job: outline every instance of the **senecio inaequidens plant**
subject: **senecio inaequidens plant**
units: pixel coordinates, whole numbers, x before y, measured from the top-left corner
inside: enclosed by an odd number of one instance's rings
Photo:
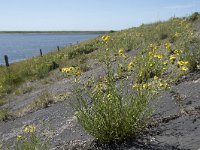
[[[105,75],[102,80],[93,81],[94,85],[88,89],[84,86],[81,86],[81,81],[76,79],[76,89],[75,87],[77,101],[72,107],[76,110],[75,114],[83,128],[101,142],[109,142],[117,140],[122,140],[128,136],[137,134],[148,124],[154,110],[155,102],[154,100],[158,99],[160,91],[165,89],[170,88],[170,84],[177,80],[182,75],[189,70],[191,61],[185,58],[188,55],[186,50],[184,50],[184,45],[192,39],[193,37],[192,31],[184,32],[176,31],[172,37],[176,40],[181,37],[186,42],[179,45],[175,45],[169,41],[163,41],[163,43],[151,43],[147,45],[146,49],[141,51],[134,57],[128,55],[123,48],[119,49],[117,58],[114,63],[111,61],[114,56],[109,53],[109,42],[113,41],[111,36],[103,36],[101,44],[104,44],[105,52]],[[174,19],[174,22],[178,22],[180,24],[187,24],[183,21]]]
[[[48,146],[47,141],[41,141],[38,136],[36,132],[36,125],[32,124],[28,125],[27,125],[23,127],[23,129],[22,133],[17,135],[16,140],[16,142],[14,148],[16,150],[47,150],[48,148]]]

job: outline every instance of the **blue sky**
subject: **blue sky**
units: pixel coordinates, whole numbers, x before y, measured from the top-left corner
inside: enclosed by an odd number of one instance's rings
[[[137,26],[143,23],[150,23],[156,21],[162,20],[166,20],[173,16],[187,16],[194,12],[200,12],[200,0],[0,0],[0,31],[13,31],[17,30],[22,31],[27,31],[32,30],[32,31],[67,30],[119,30],[132,27]]]

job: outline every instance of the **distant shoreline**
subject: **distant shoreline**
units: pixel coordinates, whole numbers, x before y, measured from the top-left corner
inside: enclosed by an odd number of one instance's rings
[[[104,34],[110,32],[108,31],[0,31],[0,34],[30,34],[34,33],[39,34]]]

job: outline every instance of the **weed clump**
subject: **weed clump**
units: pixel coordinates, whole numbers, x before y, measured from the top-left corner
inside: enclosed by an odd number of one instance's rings
[[[13,114],[7,109],[2,109],[4,110],[0,110],[0,121],[6,121],[12,118],[13,116]]]
[[[33,124],[29,125],[28,125],[24,127],[22,134],[17,135],[16,140],[16,142],[14,148],[16,150],[47,150],[48,148],[47,142],[45,141],[42,142],[39,138],[36,132],[36,126]]]

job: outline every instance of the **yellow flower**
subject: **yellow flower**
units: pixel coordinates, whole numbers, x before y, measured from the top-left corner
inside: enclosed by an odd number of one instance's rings
[[[24,132],[29,133],[34,133],[36,128],[36,126],[34,125],[29,125],[25,127]]]
[[[80,76],[81,74],[80,70],[79,72],[78,70],[75,74],[76,76]]]
[[[161,82],[159,82],[159,86],[162,87],[165,85]]]
[[[108,94],[107,97],[109,99],[113,96],[110,94]]]
[[[159,83],[159,87],[164,88],[165,88],[169,87],[168,83],[166,81],[160,80],[159,81],[158,85]]]
[[[165,48],[168,50],[172,49],[171,48],[171,43],[167,42],[169,43],[165,43]]]
[[[150,44],[149,46],[154,52],[157,48],[157,45],[154,44]]]
[[[163,57],[164,56],[160,54],[156,54],[155,53],[154,58],[162,59]]]
[[[153,48],[153,44],[150,44],[149,47],[152,48]]]
[[[180,33],[177,32],[176,31],[174,36],[176,37],[180,37]]]
[[[153,52],[149,52],[149,54],[148,52],[149,56],[153,56]]]
[[[175,61],[176,60],[176,56],[174,55],[170,55],[170,60]]]
[[[157,80],[159,78],[156,76],[154,76],[154,80]]]
[[[168,63],[168,60],[167,60],[162,63],[165,65],[169,64]]]
[[[179,66],[181,66],[188,65],[190,63],[187,61],[179,61],[177,62]]]
[[[176,49],[173,53],[178,55],[182,53],[183,51],[182,50],[178,50]]]
[[[192,36],[193,34],[193,32],[191,31],[189,31],[189,35]]]
[[[125,56],[124,51],[125,50],[121,49],[118,51],[118,55],[123,57],[126,58],[126,54]]]
[[[151,67],[154,65],[151,63],[150,66]]]
[[[136,83],[135,83],[132,88],[135,89],[136,89],[140,86]]]
[[[187,67],[183,66],[179,69],[181,69],[181,71],[188,71],[189,69]]]
[[[74,69],[74,67],[69,67],[69,71],[75,70]]]
[[[22,136],[21,135],[17,135],[17,141],[18,141],[22,140]]]
[[[110,39],[110,36],[102,36],[102,40],[107,43]]]
[[[134,65],[133,62],[130,62],[128,65],[128,71],[132,70]]]
[[[164,72],[165,71],[168,69],[165,67],[162,68]]]
[[[62,67],[61,72],[65,72],[68,73],[74,70],[76,68],[72,67],[68,67],[70,68],[63,68]]]
[[[119,56],[120,55],[124,54],[124,50],[122,49],[121,48],[118,52]]]
[[[148,84],[146,83],[142,85],[143,89],[147,89],[148,88]]]

